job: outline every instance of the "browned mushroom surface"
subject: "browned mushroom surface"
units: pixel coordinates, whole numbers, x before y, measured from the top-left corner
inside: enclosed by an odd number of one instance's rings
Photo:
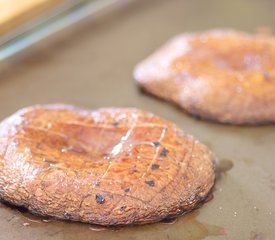
[[[230,30],[214,30],[200,33],[196,33],[184,34],[176,37],[170,41],[163,47],[138,65],[135,70],[134,75],[138,83],[147,91],[161,98],[175,103],[193,115],[202,118],[225,123],[238,124],[259,124],[275,122],[275,38],[270,36],[251,34]]]
[[[154,222],[192,210],[206,198],[214,183],[214,164],[213,155],[207,148],[192,137],[185,134],[172,123],[150,113],[135,109],[110,108],[91,111],[70,106],[60,105],[26,107],[0,123],[0,195],[2,199],[12,204],[25,207],[36,214],[58,218],[104,225],[122,225]]]

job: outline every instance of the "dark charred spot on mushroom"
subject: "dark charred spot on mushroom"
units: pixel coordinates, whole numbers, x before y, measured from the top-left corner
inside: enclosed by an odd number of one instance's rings
[[[124,212],[126,210],[127,206],[121,206],[120,209],[121,212]]]
[[[119,124],[119,122],[113,122],[112,125],[113,127],[117,127]]]
[[[160,146],[160,142],[158,141],[154,141],[153,143],[155,147],[156,147]]]
[[[151,169],[154,170],[159,169],[160,166],[157,164],[152,164]]]
[[[155,182],[152,180],[148,180],[150,181],[145,181],[145,182],[148,186],[153,187],[155,186]]]
[[[103,204],[105,202],[105,198],[100,194],[96,194],[96,202],[99,204]]]
[[[189,178],[185,173],[184,175],[183,173],[182,178],[187,181]]]
[[[125,194],[126,193],[130,192],[130,188],[125,188],[127,189],[124,189]]]
[[[167,156],[169,152],[170,151],[165,148],[163,148],[160,153],[160,157],[167,157]]]

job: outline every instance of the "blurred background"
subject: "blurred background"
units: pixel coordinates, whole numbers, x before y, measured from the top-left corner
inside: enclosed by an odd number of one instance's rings
[[[249,31],[274,27],[274,0],[233,0],[229,1],[211,0],[114,0],[0,0],[0,101],[9,98],[10,94],[18,93],[21,101],[9,99],[10,110],[14,110],[26,105],[48,102],[68,102],[92,107],[110,105],[134,105],[134,98],[127,103],[120,97],[127,88],[133,88],[132,79],[132,71],[136,63],[156,49],[174,35],[187,31],[194,31],[218,28],[231,28]],[[81,91],[81,98],[77,95],[75,91]],[[97,97],[90,102],[91,94]],[[97,96],[103,93],[108,97]],[[0,109],[5,108],[0,102]],[[8,77],[9,81],[2,81]],[[120,82],[117,86],[114,82]],[[97,88],[93,87],[96,82]],[[42,87],[43,91],[39,91]]]

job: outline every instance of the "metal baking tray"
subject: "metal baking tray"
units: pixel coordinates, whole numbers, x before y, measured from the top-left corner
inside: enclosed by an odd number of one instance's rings
[[[0,73],[0,119],[4,118],[22,107],[35,104],[54,103],[68,103],[94,109],[107,106],[136,107],[153,112],[176,123],[180,128],[193,135],[211,148],[216,154],[219,160],[218,176],[213,195],[213,199],[194,212],[181,217],[173,224],[159,223],[141,226],[105,230],[86,224],[58,221],[44,221],[29,214],[2,204],[0,210],[0,239],[25,239],[42,240],[46,239],[65,240],[130,239],[134,240],[145,239],[195,240],[202,239],[252,239],[271,240],[275,238],[275,126],[241,127],[211,123],[194,119],[174,106],[149,96],[141,92],[133,81],[132,72],[135,65],[171,37],[181,32],[202,30],[214,28],[227,27],[243,30],[252,31],[260,26],[274,26],[274,0],[235,0],[227,1],[213,0],[205,1],[195,0],[191,1],[185,0],[139,0],[117,5],[95,16],[92,15],[79,23],[44,40],[20,54],[8,59]]]

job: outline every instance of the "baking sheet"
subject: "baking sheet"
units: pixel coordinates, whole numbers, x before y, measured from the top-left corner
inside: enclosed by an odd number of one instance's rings
[[[1,204],[0,213],[0,239],[31,239],[35,240],[52,239],[94,239],[170,239],[174,240],[221,239],[275,239],[275,129],[275,125],[256,127],[239,127],[210,123],[193,119],[174,106],[151,97],[139,91],[132,78],[132,71],[135,64],[145,57],[175,34],[187,31],[201,30],[220,27],[227,27],[251,31],[260,26],[274,26],[274,0],[237,0],[225,1],[215,0],[203,1],[173,0],[169,1],[161,0],[142,1],[140,0],[127,3],[85,21],[37,45],[31,50],[14,59],[10,59],[6,68],[0,72],[0,118],[2,119],[22,107],[39,103],[67,103],[92,108],[113,106],[126,107],[138,107],[155,113],[177,123],[177,125],[209,146],[216,154],[220,162],[220,171],[214,191],[214,198],[198,210],[180,218],[173,224],[165,224],[161,223],[114,230],[92,229],[95,227],[86,224],[57,221],[46,222]]]

